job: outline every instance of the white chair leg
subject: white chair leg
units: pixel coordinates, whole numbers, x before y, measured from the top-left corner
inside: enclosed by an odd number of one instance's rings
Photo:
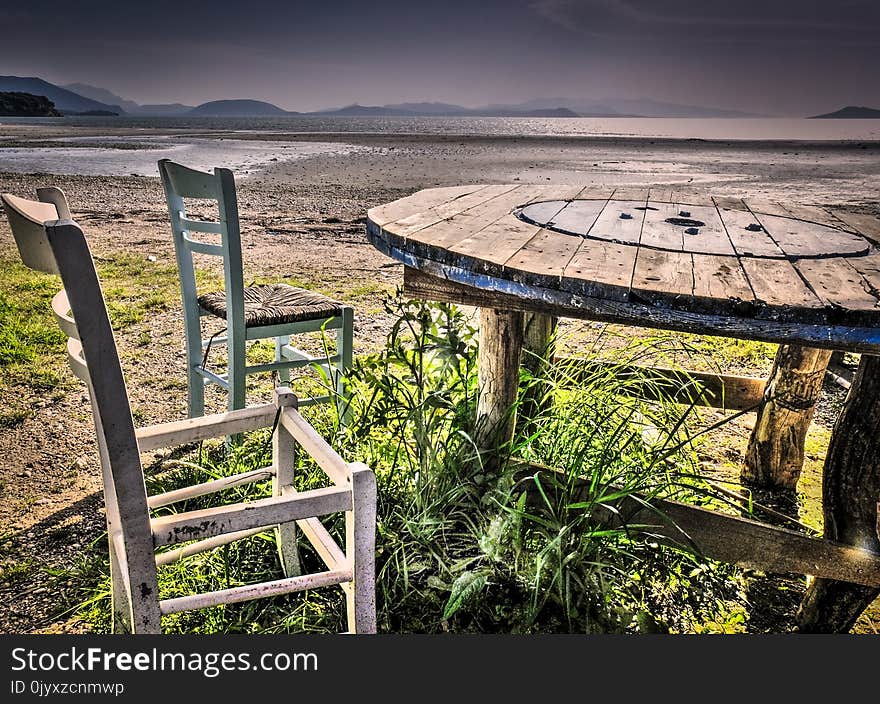
[[[111,599],[112,633],[131,633],[131,605],[123,576],[112,540],[108,536],[111,584]]]
[[[290,336],[279,336],[275,338],[275,362],[280,362],[285,360],[283,353],[283,347],[290,343]],[[289,368],[283,367],[277,369],[279,379],[282,384],[288,383],[290,379],[290,372]]]
[[[297,447],[296,441],[287,429],[279,422],[273,437],[273,462],[275,473],[273,481],[273,495],[282,496],[294,490],[293,484]],[[298,576],[302,573],[299,554],[296,523],[293,521],[275,526],[276,542],[282,567],[286,577]],[[280,408],[296,406],[296,398],[285,386],[274,390],[275,404]]]
[[[352,511],[346,512],[346,556],[352,566],[353,574],[353,584],[346,591],[348,625],[350,633],[376,633],[375,547],[376,519],[376,498],[377,494],[375,474],[366,466],[360,463],[351,463],[353,504]]]

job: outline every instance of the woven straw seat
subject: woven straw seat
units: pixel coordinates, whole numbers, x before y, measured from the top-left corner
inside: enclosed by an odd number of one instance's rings
[[[283,284],[271,284],[247,287],[243,288],[245,327],[254,327],[319,320],[342,314],[343,304],[315,292]],[[225,319],[227,315],[226,297],[223,291],[206,294],[198,297],[199,306],[208,313]]]
[[[242,269],[241,234],[234,177],[230,169],[216,168],[210,173],[195,170],[166,159],[160,159],[158,165],[166,197],[180,279],[187,358],[188,411],[190,418],[204,415],[205,385],[216,384],[227,390],[230,410],[246,408],[246,375],[268,372],[277,373],[280,383],[289,382],[291,370],[301,368],[320,373],[318,380],[325,393],[298,398],[300,406],[324,403],[335,405],[341,425],[347,421],[350,395],[346,379],[352,363],[354,316],[353,308],[315,292],[283,284],[273,284],[245,287]],[[224,290],[198,296],[193,253],[209,255],[222,259]],[[258,364],[248,364],[248,343],[257,340],[273,340],[275,349],[274,360]],[[309,333],[320,333],[324,342],[319,356],[295,347],[290,338]],[[227,368],[221,375],[206,367],[211,346],[215,341],[226,346]],[[225,321],[225,337],[217,339],[218,332],[205,339],[202,323],[203,314]],[[196,217],[187,214],[187,199],[210,200],[217,210]],[[215,235],[211,242],[193,239],[192,233],[209,233]]]

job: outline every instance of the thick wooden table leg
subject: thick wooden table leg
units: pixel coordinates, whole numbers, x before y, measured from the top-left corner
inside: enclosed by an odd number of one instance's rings
[[[742,481],[773,489],[795,490],[803,466],[805,438],[818,400],[831,351],[786,344],[780,345],[766,389],[764,399],[759,408],[741,472]]]
[[[553,341],[558,321],[558,317],[535,313],[526,313],[524,317],[523,348],[521,364],[536,380],[545,378],[549,360],[554,357]],[[517,419],[518,424],[521,428],[523,421],[537,417],[546,407],[546,385],[537,382],[524,390]]]
[[[880,498],[880,357],[863,355],[843,410],[834,427],[824,467],[823,482],[824,534],[828,539],[857,546],[880,554],[880,539],[878,535],[878,502]],[[880,589],[825,579],[816,579],[806,593],[797,616],[798,627],[805,632],[846,632],[851,628],[861,612],[880,594]]]
[[[514,406],[518,390],[520,357],[523,340],[523,313],[482,307],[480,311],[480,329],[478,371],[479,392],[475,441],[484,459],[484,464],[489,471],[498,468],[506,446],[512,439],[515,420]]]

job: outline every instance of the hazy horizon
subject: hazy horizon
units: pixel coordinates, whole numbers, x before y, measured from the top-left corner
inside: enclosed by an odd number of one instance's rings
[[[105,0],[83,0],[64,13],[50,0],[31,0],[25,9],[0,9],[0,20],[17,31],[7,33],[0,48],[3,73],[43,78],[57,84],[87,83],[141,104],[178,102],[193,105],[217,99],[257,99],[294,111],[311,111],[351,104],[376,105],[405,102],[444,102],[474,107],[556,97],[591,101],[645,99],[782,116],[820,114],[848,105],[880,106],[880,74],[875,69],[880,40],[880,4],[867,0],[841,0],[833,5],[815,0],[742,0],[734,5],[714,0],[486,0],[478,5],[450,0],[441,7],[398,1],[363,3],[341,0],[330,6],[299,2],[282,4],[253,0],[245,6],[225,0],[181,6],[171,0],[155,0],[147,6],[125,6]],[[33,36],[48,38],[35,52]]]

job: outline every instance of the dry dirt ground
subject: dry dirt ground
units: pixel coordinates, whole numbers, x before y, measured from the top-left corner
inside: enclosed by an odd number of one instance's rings
[[[379,253],[366,241],[363,223],[367,209],[425,187],[471,182],[666,183],[721,187],[731,194],[786,198],[876,210],[865,194],[877,194],[880,183],[879,147],[830,149],[821,145],[775,146],[672,144],[663,148],[571,140],[509,140],[396,138],[357,137],[369,150],[346,157],[324,157],[277,163],[239,182],[245,281],[264,278],[301,284],[353,303],[356,308],[355,344],[358,354],[377,349],[391,322],[381,307],[381,297],[401,283],[402,268]],[[57,584],[50,577],[52,569],[64,567],[82,555],[103,531],[102,501],[92,425],[84,387],[72,381],[42,395],[4,383],[0,387],[0,405],[28,409],[25,419],[14,427],[0,429],[0,562],[6,580],[0,584],[0,632],[55,632],[83,628],[56,609],[65,583]],[[132,261],[174,267],[174,259],[162,190],[158,178],[27,175],[0,173],[0,191],[29,196],[37,186],[56,184],[66,191],[76,220],[84,227],[99,264],[125,253]],[[183,418],[186,402],[184,351],[179,301],[175,290],[163,307],[117,332],[136,423],[140,425]],[[815,423],[817,440],[810,446],[810,495],[818,497],[817,468],[821,467],[821,450],[843,393],[832,384]],[[792,620],[776,612],[790,612],[804,585],[792,578],[789,603],[780,604],[756,594],[755,629],[788,630]],[[749,432],[747,422],[729,426],[708,463],[735,465]],[[766,353],[719,361],[722,368],[741,373],[766,374],[771,360]],[[38,133],[17,127],[0,129],[0,144],[57,136],[57,130]],[[566,324],[566,338],[574,348],[595,338],[598,329],[587,323]],[[5,219],[0,219],[0,254],[14,254],[12,237]],[[321,140],[352,141],[352,135],[320,135]],[[214,393],[208,405],[220,410],[223,398]]]

